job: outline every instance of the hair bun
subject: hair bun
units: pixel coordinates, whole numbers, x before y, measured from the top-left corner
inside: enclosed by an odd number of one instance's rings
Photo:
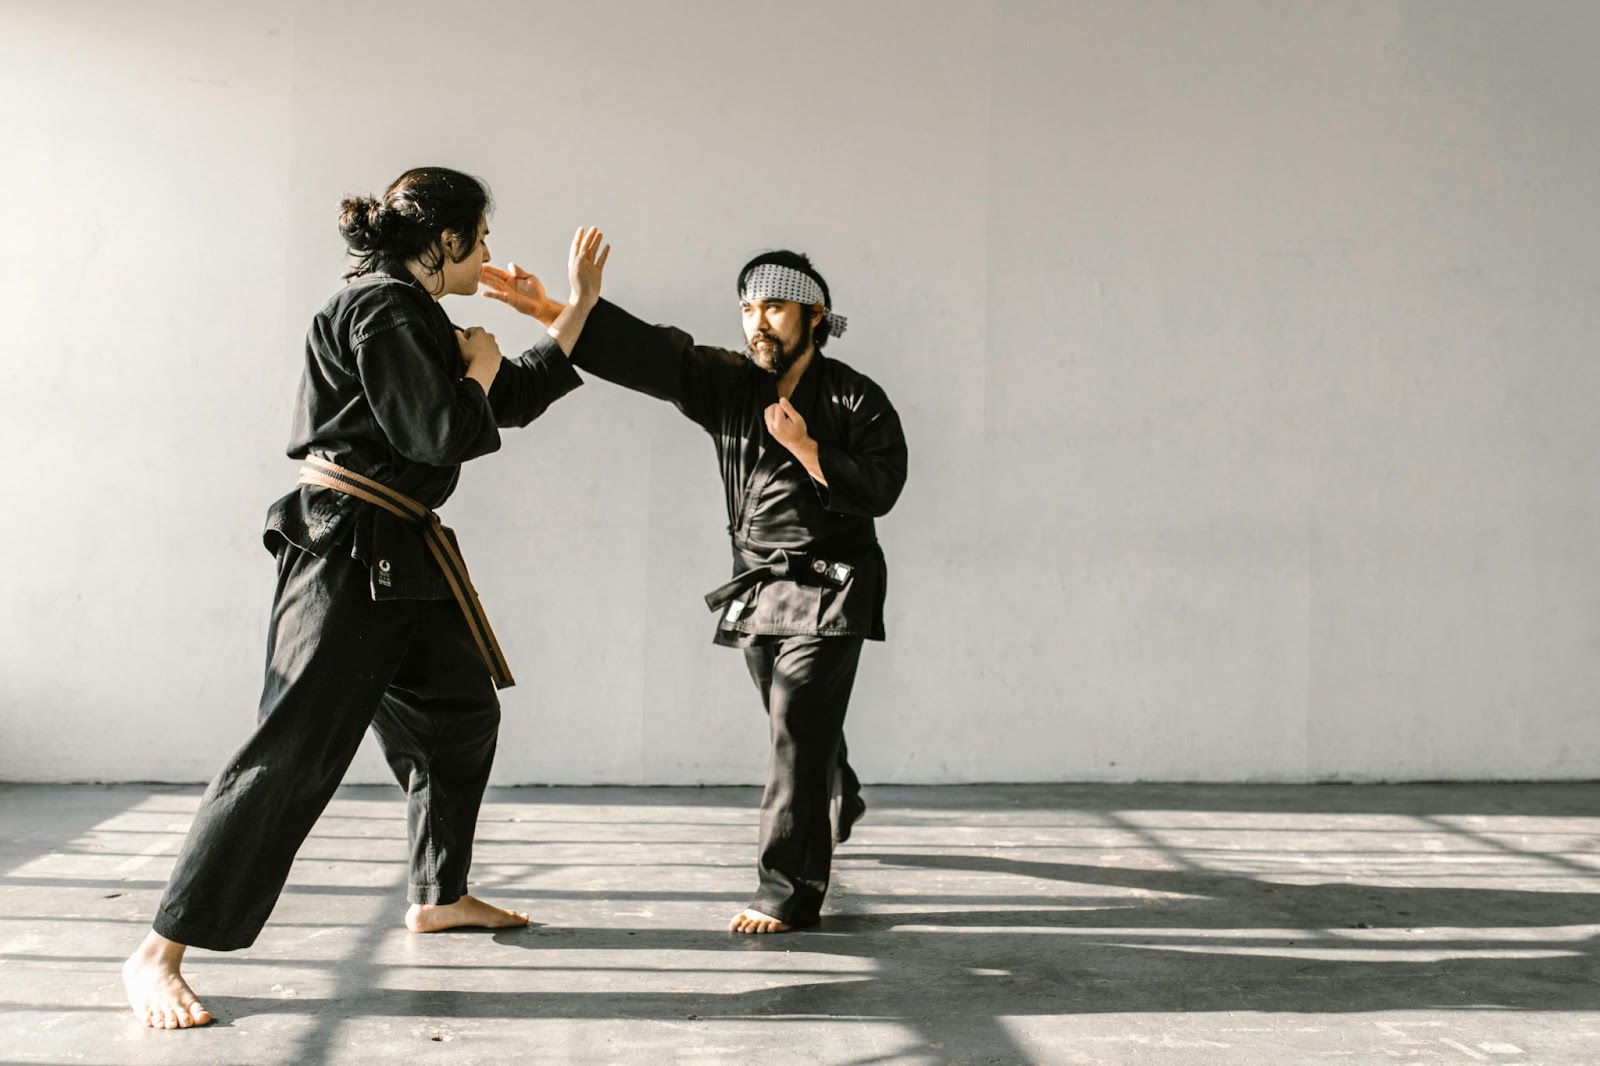
[[[341,202],[338,224],[340,232],[351,252],[360,255],[366,254],[381,246],[387,212],[378,200],[367,196],[345,197]]]

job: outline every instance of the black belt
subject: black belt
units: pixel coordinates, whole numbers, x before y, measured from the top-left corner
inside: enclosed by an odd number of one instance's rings
[[[788,580],[837,588],[844,588],[853,577],[854,565],[832,560],[811,553],[780,549],[773,552],[765,562],[742,572],[705,595],[705,601],[710,611],[719,611],[767,579]]]
[[[515,685],[510,670],[472,585],[464,562],[449,538],[437,514],[422,504],[378,482],[314,455],[308,455],[300,471],[300,483],[323,487],[362,499],[406,521],[423,527],[424,539],[441,569],[462,611],[475,642],[488,668],[496,688],[503,689]]]

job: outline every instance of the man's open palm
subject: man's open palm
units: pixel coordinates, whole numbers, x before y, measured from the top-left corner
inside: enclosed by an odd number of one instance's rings
[[[480,271],[480,284],[484,286],[482,295],[501,301],[519,312],[549,324],[562,307],[550,300],[540,279],[511,262],[509,271],[485,264]]]

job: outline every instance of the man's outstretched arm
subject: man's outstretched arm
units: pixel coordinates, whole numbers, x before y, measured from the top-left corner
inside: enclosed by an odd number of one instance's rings
[[[718,393],[744,361],[737,353],[696,345],[690,336],[672,327],[648,325],[609,301],[599,298],[580,323],[581,340],[575,340],[569,354],[574,364],[587,373],[674,404],[688,417],[709,430]],[[561,329],[569,306],[548,298],[538,278],[514,266],[508,271],[485,267],[482,278],[488,295],[548,324],[553,337]]]

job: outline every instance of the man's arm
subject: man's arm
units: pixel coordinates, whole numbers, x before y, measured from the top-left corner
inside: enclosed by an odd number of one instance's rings
[[[780,397],[778,402],[767,407],[764,416],[768,432],[800,462],[813,481],[823,488],[829,487],[827,477],[821,466],[819,443],[809,435],[806,422],[786,397]]]
[[[619,385],[675,404],[687,417],[709,429],[717,395],[744,362],[737,353],[695,345],[691,336],[670,327],[651,326],[602,298],[586,309],[550,300],[536,277],[514,266],[508,272],[485,266],[482,277],[488,295],[548,324],[552,337],[565,342],[576,322],[581,333],[568,350],[574,364],[586,372]]]
[[[830,511],[876,518],[887,514],[899,497],[907,476],[908,452],[899,417],[882,392],[875,385],[865,391],[852,411],[849,449],[823,444],[810,436],[805,421],[785,398],[765,410],[768,431],[801,463],[816,484],[825,507]]]

